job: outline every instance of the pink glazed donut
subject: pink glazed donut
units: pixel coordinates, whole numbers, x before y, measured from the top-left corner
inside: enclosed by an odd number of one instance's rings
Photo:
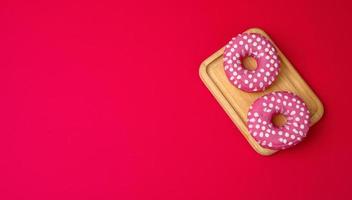
[[[243,33],[234,38],[226,45],[224,53],[224,66],[225,72],[228,78],[232,84],[238,88],[247,92],[253,92],[262,91],[266,88],[271,85],[278,75],[280,67],[280,63],[277,52],[272,43],[268,39],[263,36],[259,34],[253,33]],[[242,66],[242,59],[249,56],[255,58],[258,67],[254,70],[249,70]]]
[[[247,125],[250,133],[253,137],[262,147],[277,150],[288,148],[300,142],[306,135],[309,129],[309,111],[306,105],[301,98],[294,94],[293,93],[280,91],[281,92],[273,92],[257,99],[249,108]],[[272,118],[274,115],[279,113],[285,116],[286,122],[282,127],[276,127],[272,122]]]

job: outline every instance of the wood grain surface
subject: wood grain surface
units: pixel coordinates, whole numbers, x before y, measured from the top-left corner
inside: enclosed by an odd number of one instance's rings
[[[310,120],[311,126],[318,122],[321,118],[323,116],[324,110],[322,103],[313,91],[295,69],[294,67],[266,33],[262,30],[258,28],[253,28],[244,32],[253,33],[258,33],[267,37],[274,45],[278,51],[279,58],[281,62],[281,67],[279,75],[272,85],[262,92],[250,93],[239,90],[230,83],[223,69],[223,57],[224,47],[219,50],[202,62],[199,72],[201,79],[219,103],[253,148],[257,152],[262,155],[269,155],[273,154],[277,151],[264,148],[259,145],[250,134],[247,128],[246,122],[247,120],[247,113],[251,104],[258,98],[268,93],[275,91],[290,91],[301,97],[307,105],[311,115]],[[256,63],[253,59],[247,59],[245,64],[250,68],[254,67]]]

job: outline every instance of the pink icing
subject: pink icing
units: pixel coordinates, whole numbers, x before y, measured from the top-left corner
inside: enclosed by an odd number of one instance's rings
[[[263,36],[259,34],[253,33],[243,33],[234,38],[226,45],[224,53],[224,66],[225,72],[228,78],[233,85],[242,90],[249,92],[263,91],[266,88],[271,85],[276,78],[279,72],[280,64],[278,57],[277,51],[268,39]],[[243,58],[249,56],[250,56],[256,59],[257,64],[257,68],[254,70],[249,70],[243,67],[242,62]]]
[[[247,122],[248,130],[255,140],[263,147],[276,150],[288,148],[300,142],[306,135],[309,129],[309,111],[303,100],[295,94],[288,92],[273,92],[257,99],[250,108],[248,113]],[[272,116],[278,113],[280,113],[286,117],[287,123],[280,127],[276,127],[272,122]]]

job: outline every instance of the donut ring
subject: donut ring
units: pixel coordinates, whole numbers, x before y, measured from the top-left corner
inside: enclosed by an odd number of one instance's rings
[[[306,135],[309,129],[309,111],[306,105],[302,99],[293,93],[280,91],[281,92],[273,92],[257,99],[250,107],[247,118],[248,119],[247,124],[249,132],[253,137],[262,147],[276,150],[288,148],[300,142]],[[276,127],[271,121],[273,116],[279,113],[285,116],[287,121],[282,127]]]
[[[263,36],[259,34],[253,33],[243,33],[234,38],[226,45],[224,53],[224,66],[225,72],[228,78],[232,84],[238,88],[247,92],[253,92],[262,91],[266,88],[271,85],[278,75],[280,67],[280,60],[279,62],[277,51],[269,40]],[[257,68],[254,70],[249,70],[242,66],[242,59],[249,56],[254,57],[257,63]]]

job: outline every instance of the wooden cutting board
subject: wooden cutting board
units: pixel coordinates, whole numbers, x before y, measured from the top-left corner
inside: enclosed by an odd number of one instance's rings
[[[268,38],[274,45],[278,51],[279,58],[281,62],[281,68],[277,80],[273,82],[273,84],[264,91],[255,93],[248,93],[238,89],[230,83],[224,71],[223,64],[223,57],[224,47],[219,50],[202,62],[199,71],[201,79],[219,103],[253,148],[257,152],[262,155],[270,155],[278,151],[263,148],[259,145],[250,134],[247,128],[246,122],[247,120],[247,113],[251,104],[259,97],[274,91],[290,91],[301,97],[305,102],[310,112],[310,118],[311,126],[318,122],[324,114],[324,107],[319,99],[313,91],[295,69],[294,67],[266,33],[262,30],[257,28],[253,28],[244,32],[262,34]],[[249,66],[254,64],[249,62]]]

